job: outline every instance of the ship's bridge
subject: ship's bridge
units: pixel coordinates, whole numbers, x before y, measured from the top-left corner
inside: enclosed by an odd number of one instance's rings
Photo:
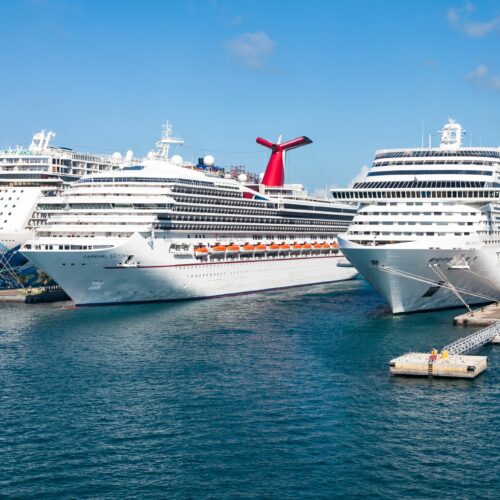
[[[348,190],[336,189],[331,191],[334,199],[358,201],[403,198],[471,198],[479,200],[497,198],[500,185],[500,148],[467,146],[461,146],[465,132],[460,124],[450,119],[441,131],[440,143],[438,147],[405,148],[377,150],[373,163],[364,180],[356,183]]]

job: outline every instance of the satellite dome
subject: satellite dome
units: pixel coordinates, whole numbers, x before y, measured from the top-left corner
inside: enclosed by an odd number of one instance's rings
[[[212,167],[213,166],[215,162],[215,158],[211,155],[207,155],[203,158],[203,162],[204,166],[208,167]]]
[[[130,162],[133,160],[134,155],[132,150],[128,150],[125,157],[125,161]]]
[[[152,151],[149,151],[147,155],[147,158],[150,160],[154,159],[155,155],[156,154]]]
[[[122,156],[120,152],[114,152],[112,156],[112,159],[116,162],[120,162],[122,160]]]
[[[239,174],[238,179],[240,182],[246,182],[248,180],[248,176],[244,173],[240,173],[242,174]]]
[[[183,158],[179,155],[175,155],[171,157],[170,161],[175,165],[181,165],[183,161]]]

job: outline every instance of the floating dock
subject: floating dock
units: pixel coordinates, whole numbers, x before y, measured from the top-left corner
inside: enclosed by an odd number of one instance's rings
[[[395,375],[464,378],[474,378],[487,369],[487,356],[473,356],[469,354],[489,343],[496,343],[500,338],[500,322],[495,322],[489,326],[457,340],[442,348],[441,355],[434,348],[431,353],[424,353],[410,352],[390,361],[390,373]]]
[[[481,356],[455,355],[449,355],[445,358],[439,358],[432,360],[430,355],[426,353],[411,352],[403,355],[390,361],[390,374],[397,375],[435,377],[464,378],[473,378],[487,369],[487,356]]]

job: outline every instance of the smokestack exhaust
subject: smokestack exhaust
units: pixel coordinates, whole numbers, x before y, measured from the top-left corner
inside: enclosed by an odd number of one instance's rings
[[[260,137],[256,138],[256,142],[272,150],[271,154],[264,176],[262,180],[262,184],[271,187],[280,187],[284,185],[284,157],[285,151],[303,146],[314,142],[306,136],[304,136],[279,144],[272,143]]]

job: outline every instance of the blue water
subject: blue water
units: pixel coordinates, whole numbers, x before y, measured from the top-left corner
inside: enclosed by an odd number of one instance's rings
[[[57,305],[0,305],[0,496],[63,498],[499,498],[500,444],[499,417],[500,349],[489,346],[482,351],[489,356],[489,371],[472,381],[393,378],[388,375],[388,360],[408,350],[430,350],[462,335],[467,331],[452,326],[453,311],[392,317],[373,289],[362,280],[334,285],[195,302],[63,310]]]

